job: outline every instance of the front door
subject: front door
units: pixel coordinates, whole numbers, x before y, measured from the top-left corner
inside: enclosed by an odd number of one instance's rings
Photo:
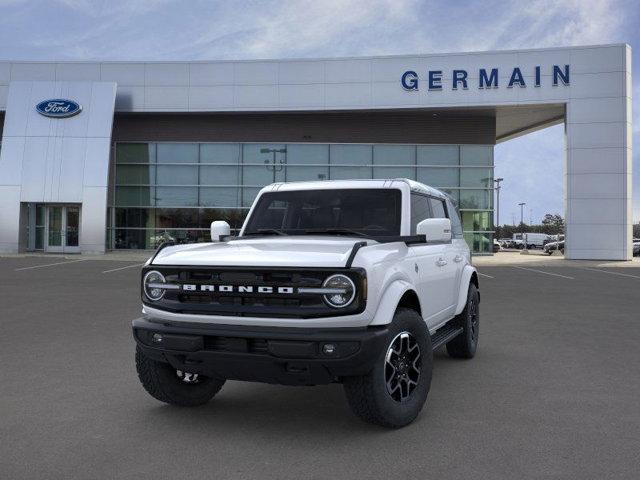
[[[79,232],[80,210],[79,206],[50,205],[46,207],[46,238],[45,251],[55,253],[79,253]]]

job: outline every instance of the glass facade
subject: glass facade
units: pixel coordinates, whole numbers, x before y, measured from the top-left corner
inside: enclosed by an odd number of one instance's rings
[[[448,192],[460,208],[465,238],[475,253],[490,253],[493,231],[493,145],[313,144],[199,143],[117,143],[115,150],[115,168],[107,246],[112,249],[153,249],[166,240],[181,242],[207,241],[211,220],[227,220],[235,232],[239,229],[256,195],[262,187],[273,182],[313,180],[385,178],[406,177]]]

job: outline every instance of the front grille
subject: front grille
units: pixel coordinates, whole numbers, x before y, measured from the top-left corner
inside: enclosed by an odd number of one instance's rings
[[[360,269],[250,269],[207,267],[146,267],[142,273],[143,278],[148,270],[157,270],[163,274],[167,283],[181,285],[180,290],[166,290],[163,298],[156,302],[151,302],[143,295],[143,302],[152,307],[178,313],[205,314],[216,315],[290,318],[308,318],[354,314],[364,310],[366,295],[364,291],[364,271]],[[350,277],[356,286],[356,297],[351,305],[340,309],[332,308],[325,303],[321,294],[297,292],[297,288],[320,288],[326,278],[336,273],[341,273]],[[185,285],[193,286],[195,290],[184,290]],[[201,291],[203,285],[214,291]],[[268,291],[258,291],[258,287],[272,290]],[[254,291],[246,291],[246,287],[252,287]],[[220,291],[220,286],[230,291]],[[286,291],[278,291],[279,287]],[[239,291],[242,286],[245,290]]]
[[[226,352],[247,353],[264,354],[268,354],[268,344],[266,339],[228,337],[208,336],[204,336],[204,350]]]

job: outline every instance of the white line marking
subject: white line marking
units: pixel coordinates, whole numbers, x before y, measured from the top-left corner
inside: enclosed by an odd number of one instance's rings
[[[70,261],[60,262],[49,264],[32,266],[19,268],[15,269],[15,271],[19,271],[33,269],[46,267],[60,265],[81,262],[86,260],[88,259],[80,259],[78,260],[74,260]]]
[[[479,275],[485,277],[489,278],[494,279],[495,277],[485,274],[478,272]]]
[[[128,265],[123,267],[102,271],[103,274],[109,273],[126,269],[135,267],[139,267],[144,265],[144,263],[140,264],[138,264]]]
[[[574,277],[567,276],[559,274],[544,271],[540,270],[522,267],[517,266],[513,266],[513,268],[534,272],[547,275],[560,277],[562,278],[574,280]]]
[[[604,273],[621,276],[633,278],[640,279],[640,276],[616,272],[613,272],[599,269],[586,267],[578,267],[585,270],[594,271]]]

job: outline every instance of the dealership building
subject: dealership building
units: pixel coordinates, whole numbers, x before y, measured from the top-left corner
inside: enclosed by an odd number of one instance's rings
[[[206,241],[210,222],[222,218],[238,229],[257,192],[266,184],[285,181],[407,177],[447,191],[459,206],[466,240],[476,253],[489,253],[492,245],[494,209],[494,145],[551,125],[565,124],[565,182],[566,256],[573,259],[631,259],[632,191],[631,49],[628,45],[597,46],[489,52],[330,59],[187,62],[0,62],[0,252],[38,251],[93,254],[117,249],[150,249],[167,239],[179,242]]]

